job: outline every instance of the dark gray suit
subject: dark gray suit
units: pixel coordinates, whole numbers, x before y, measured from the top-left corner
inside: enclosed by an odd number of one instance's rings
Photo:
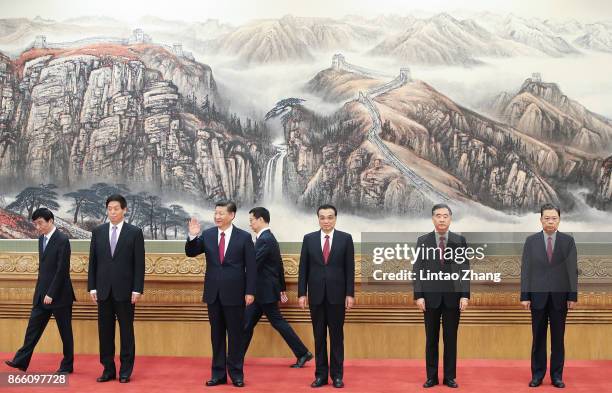
[[[577,301],[577,284],[578,280],[577,253],[575,242],[571,236],[561,232],[557,232],[551,261],[548,260],[546,249],[545,235],[543,231],[528,237],[525,242],[523,251],[521,269],[521,301],[531,301],[532,331],[533,339],[531,357],[532,378],[542,380],[546,374],[547,358],[547,328],[550,320],[551,340],[551,356],[550,375],[553,380],[562,380],[564,361],[564,335],[568,301]]]

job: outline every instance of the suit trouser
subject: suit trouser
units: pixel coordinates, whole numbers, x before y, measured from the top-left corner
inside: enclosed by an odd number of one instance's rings
[[[132,375],[135,359],[134,317],[135,305],[131,303],[131,300],[125,301],[118,301],[114,299],[112,293],[104,300],[98,300],[98,327],[100,347],[100,361],[104,368],[104,372],[112,375],[116,375],[116,368],[114,359],[115,353],[115,320],[119,322],[120,338],[120,366],[119,375],[128,377]]]
[[[59,368],[66,369],[73,369],[74,353],[73,335],[71,322],[72,312],[72,304],[62,307],[48,309],[44,308],[39,304],[33,306],[26,331],[23,346],[16,352],[13,362],[19,366],[28,368],[34,349],[42,335],[52,315],[56,318],[56,322],[63,345],[63,359]]]
[[[456,378],[457,340],[457,334],[460,317],[460,313],[459,308],[446,308],[443,303],[437,308],[430,308],[426,306],[426,310],[424,313],[424,318],[426,334],[426,368],[427,378],[437,380],[438,376],[439,344],[440,321],[442,321],[442,325],[444,348],[443,360],[444,374],[444,379],[452,379]]]
[[[295,332],[284,318],[281,313],[277,302],[260,304],[256,301],[245,309],[244,345],[244,353],[246,354],[252,338],[255,327],[262,315],[265,314],[272,327],[279,332],[296,357],[298,358],[306,354],[308,350]]]
[[[550,295],[543,309],[531,309],[532,323],[532,336],[531,367],[533,379],[543,379],[546,373],[547,365],[547,331],[550,320],[551,340],[551,350],[550,373],[551,379],[555,380],[557,379],[562,380],[563,369],[564,365],[564,338],[566,317],[568,311],[566,307],[559,309],[555,309],[553,302]]]
[[[315,343],[315,356],[316,364],[315,377],[327,380],[328,372],[332,379],[343,378],[344,342],[343,328],[345,317],[345,304],[330,304],[326,297],[322,303],[317,305],[309,304]],[[327,332],[329,328],[330,348],[331,354],[328,366],[327,341]]]
[[[211,328],[211,339],[213,356],[212,361],[212,379],[219,379],[226,378],[227,372],[233,381],[244,379],[243,368],[244,359],[243,344],[243,336],[245,305],[231,306],[222,305],[218,297],[215,301],[207,304],[209,320]]]

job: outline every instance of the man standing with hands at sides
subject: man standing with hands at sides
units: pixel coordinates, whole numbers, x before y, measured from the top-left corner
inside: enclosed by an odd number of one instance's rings
[[[333,387],[343,388],[344,334],[343,329],[346,310],[350,310],[354,304],[354,281],[355,267],[353,239],[350,234],[335,229],[337,210],[333,205],[323,204],[317,210],[320,230],[304,235],[300,257],[298,287],[298,303],[303,310],[308,300],[313,328],[315,344],[315,356],[316,364],[315,379],[310,386],[316,388],[328,384],[328,372],[332,379]],[[329,327],[331,357],[328,366],[327,347],[327,331]]]
[[[107,216],[110,222],[99,226],[92,231],[89,261],[88,290],[92,299],[98,306],[98,327],[100,347],[100,362],[105,367],[97,382],[105,382],[116,379],[115,354],[115,319],[119,322],[120,338],[120,363],[119,378],[120,383],[129,383],[133,369],[135,358],[134,319],[135,306],[144,292],[145,258],[144,236],[141,229],[123,221],[127,210],[127,201],[123,196],[116,194],[108,197],[106,201]]]
[[[546,373],[547,363],[547,336],[548,322],[550,319],[551,343],[550,375],[553,387],[565,388],[562,377],[564,362],[564,339],[565,325],[568,309],[573,309],[577,301],[577,287],[578,277],[576,244],[572,236],[558,231],[560,220],[560,208],[551,204],[544,204],[540,210],[540,220],[543,230],[528,237],[524,245],[521,268],[521,303],[524,308],[531,311],[532,325],[532,340],[531,363],[532,379],[529,384],[530,388],[540,386]]]
[[[35,347],[43,333],[51,316],[55,317],[57,325],[63,344],[63,359],[56,373],[72,373],[74,356],[73,337],[71,321],[72,311],[72,305],[75,298],[70,276],[70,263],[71,249],[68,237],[55,227],[53,214],[48,208],[39,208],[32,214],[32,220],[39,235],[39,271],[33,299],[33,305],[24,340],[24,344],[17,352],[13,359],[5,361],[8,366],[26,371],[28,367]]]
[[[284,276],[284,270],[279,245],[269,226],[270,220],[270,213],[265,207],[255,207],[249,211],[250,228],[256,233],[255,251],[257,268],[257,276],[256,301],[245,309],[245,345],[244,352],[247,352],[255,326],[264,313],[272,326],[279,332],[298,360],[290,367],[295,368],[302,368],[307,361],[311,360],[313,356],[302,342],[295,332],[283,317],[279,309],[278,302],[287,303],[286,287]]]
[[[243,334],[245,306],[252,304],[255,298],[257,271],[253,242],[249,233],[233,226],[232,222],[238,209],[233,201],[220,201],[215,204],[214,221],[216,226],[205,230],[200,234],[201,228],[197,219],[193,218],[189,221],[189,236],[185,246],[186,256],[194,257],[205,253],[206,265],[203,299],[207,306],[211,331],[212,353],[212,378],[206,382],[206,386],[214,386],[227,383],[227,372],[235,387],[244,387],[244,376],[243,369],[244,357]]]
[[[427,380],[422,387],[429,388],[439,384],[438,375],[439,343],[440,319],[442,323],[444,349],[443,363],[444,373],[443,385],[453,388],[459,387],[456,382],[457,336],[460,317],[460,312],[466,310],[470,295],[469,281],[462,279],[464,271],[469,270],[469,263],[467,259],[459,261],[454,258],[446,259],[445,256],[455,256],[456,250],[464,248],[461,255],[465,255],[466,241],[463,236],[449,231],[453,213],[447,204],[438,204],[433,206],[432,211],[433,231],[418,238],[417,247],[423,251],[413,265],[413,270],[415,274],[414,287],[414,298],[419,309],[423,311],[426,335],[426,366]],[[421,280],[421,274],[427,275],[427,273],[442,274],[458,273],[460,280],[445,280],[439,277],[435,280]]]

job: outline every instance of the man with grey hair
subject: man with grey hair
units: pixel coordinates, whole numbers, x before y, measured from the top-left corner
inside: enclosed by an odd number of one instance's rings
[[[417,247],[434,251],[421,253],[414,263],[413,270],[415,274],[414,287],[414,299],[419,309],[423,311],[426,334],[426,364],[427,380],[422,387],[429,388],[438,384],[438,352],[440,324],[441,319],[444,345],[444,376],[443,383],[448,387],[457,388],[456,378],[457,334],[460,316],[460,312],[467,308],[470,295],[469,281],[463,280],[464,272],[469,269],[469,260],[455,261],[454,255],[459,255],[456,251],[461,248],[465,249],[467,245],[464,237],[449,230],[452,218],[451,208],[445,204],[437,204],[432,207],[432,220],[434,227],[434,231],[420,237],[417,242]],[[459,280],[446,280],[440,277],[454,273],[458,274]],[[421,276],[430,274],[436,275],[437,279],[431,280],[422,280]]]

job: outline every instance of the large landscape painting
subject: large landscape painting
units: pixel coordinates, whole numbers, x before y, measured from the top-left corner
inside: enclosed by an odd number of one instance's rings
[[[363,12],[320,16],[301,15],[290,10],[283,16],[245,18],[238,22],[196,13],[185,3],[184,20],[143,9],[136,15],[112,6],[91,16],[67,10],[65,18],[51,17],[23,7],[21,15],[0,20],[0,238],[30,238],[36,235],[29,218],[36,207],[47,206],[56,212],[59,226],[74,238],[88,238],[90,229],[106,221],[104,199],[115,191],[128,196],[128,220],[143,228],[148,239],[184,239],[189,215],[210,223],[215,200],[232,198],[239,206],[237,225],[246,227],[249,208],[262,204],[271,210],[273,227],[281,241],[296,241],[317,226],[314,210],[321,203],[333,203],[340,209],[339,226],[358,235],[363,231],[412,231],[428,229],[431,204],[444,201],[454,207],[457,230],[529,231],[538,228],[535,213],[545,201],[562,206],[565,229],[580,231],[612,227],[612,14],[594,15],[556,9],[550,16],[498,10],[427,10],[397,9],[392,13]]]

